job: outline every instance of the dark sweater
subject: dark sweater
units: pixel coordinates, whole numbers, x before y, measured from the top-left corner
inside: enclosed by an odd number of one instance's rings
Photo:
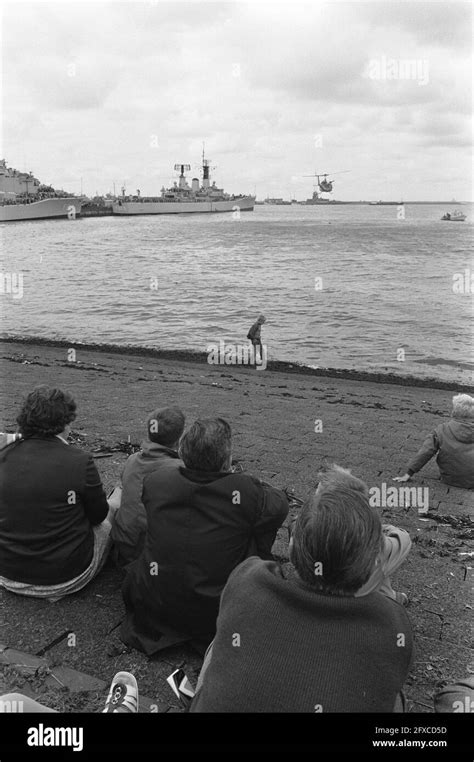
[[[83,572],[92,560],[94,541],[92,526],[102,522],[108,514],[108,505],[97,470],[91,455],[66,444],[57,437],[31,437],[12,444],[0,451],[0,575],[14,581],[40,585],[54,585],[71,580]]]
[[[129,566],[123,589],[127,615],[121,629],[121,637],[127,644],[151,654],[167,646],[191,639],[202,639],[207,645],[214,636],[221,592],[232,570],[247,557],[255,555],[271,559],[271,550],[277,531],[288,514],[288,503],[284,493],[246,474],[197,472],[181,468],[151,473],[144,481],[143,500],[147,514],[147,530],[144,549],[138,560]]]
[[[232,573],[223,592],[211,660],[202,686],[191,706],[192,712],[349,712],[391,712],[408,673],[412,651],[412,636],[410,622],[402,606],[380,593],[375,592],[361,598],[324,595],[315,591],[297,578],[286,580],[276,562],[248,558]]]

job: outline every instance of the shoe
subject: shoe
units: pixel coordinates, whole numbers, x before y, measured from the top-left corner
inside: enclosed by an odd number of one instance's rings
[[[134,713],[138,712],[138,688],[136,679],[131,673],[125,672],[120,672],[115,675],[112,681],[109,693],[103,713]]]
[[[396,594],[396,598],[395,598],[398,603],[404,606],[407,606],[409,601],[408,597],[405,593],[401,592],[397,592]]]

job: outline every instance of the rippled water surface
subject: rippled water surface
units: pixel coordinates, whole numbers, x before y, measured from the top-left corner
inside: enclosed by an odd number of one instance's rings
[[[474,268],[472,258],[472,205],[462,207],[468,218],[463,224],[439,221],[446,208],[430,205],[405,207],[405,220],[397,220],[397,207],[341,206],[328,207],[259,206],[235,220],[231,214],[121,218],[111,217],[2,224],[1,273],[23,273],[23,298],[0,292],[2,334],[32,335],[85,341],[205,350],[212,341],[242,342],[260,310],[268,317],[262,334],[269,358],[296,361],[311,365],[392,372],[470,382],[474,366],[472,322],[473,308],[470,278]]]

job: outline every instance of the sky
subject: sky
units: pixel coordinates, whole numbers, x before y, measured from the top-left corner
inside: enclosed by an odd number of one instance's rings
[[[31,172],[42,181],[75,193],[106,193],[125,184],[129,193],[156,194],[175,179],[174,163],[190,163],[189,177],[198,176],[203,144],[217,185],[232,193],[256,192],[261,200],[266,196],[305,199],[313,193],[313,173],[336,173],[332,198],[343,200],[472,200],[472,3],[416,0],[285,3],[262,0],[227,2],[146,0],[99,2],[13,2],[5,1],[2,12],[2,128],[0,153],[11,167]]]

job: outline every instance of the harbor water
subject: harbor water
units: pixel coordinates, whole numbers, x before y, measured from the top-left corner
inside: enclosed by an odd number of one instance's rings
[[[226,214],[113,217],[9,223],[1,226],[0,271],[3,275],[0,299],[2,336],[35,336],[73,341],[206,351],[211,342],[246,343],[247,330],[261,311],[268,318],[261,335],[269,358],[321,367],[346,368],[471,383],[474,366],[472,321],[473,315],[472,204],[460,207],[469,216],[463,224],[440,221],[449,206],[407,204],[402,210],[396,206],[341,205],[323,206],[256,206],[254,212]],[[11,289],[4,274],[11,274]]]

